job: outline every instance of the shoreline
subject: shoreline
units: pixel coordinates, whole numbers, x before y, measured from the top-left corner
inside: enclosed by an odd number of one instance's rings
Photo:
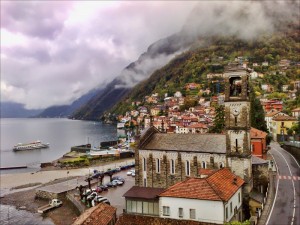
[[[35,199],[35,189],[38,187],[64,181],[72,178],[86,176],[93,173],[94,168],[100,171],[105,171],[109,169],[113,169],[119,166],[129,165],[129,164],[134,162],[134,158],[127,158],[120,160],[107,162],[100,165],[91,166],[86,168],[68,169],[57,169],[51,170],[49,168],[33,172],[0,174],[0,186],[1,194],[0,199],[1,205],[12,206],[16,207],[17,210],[25,210],[36,215],[37,215],[37,208],[48,203],[49,200]],[[76,208],[71,203],[67,202],[58,210],[54,210],[40,216],[44,218],[50,218],[55,225],[65,225],[72,224],[79,214]],[[66,224],[66,221],[71,222]]]

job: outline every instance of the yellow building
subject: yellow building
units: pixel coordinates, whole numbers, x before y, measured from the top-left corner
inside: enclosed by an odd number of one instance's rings
[[[293,124],[297,123],[297,119],[294,117],[292,117],[284,115],[279,115],[272,118],[272,125],[270,131],[273,137],[273,140],[278,142],[286,140],[287,136],[287,130],[291,128],[293,125]]]

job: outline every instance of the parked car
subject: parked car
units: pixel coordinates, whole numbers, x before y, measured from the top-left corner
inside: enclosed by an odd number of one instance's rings
[[[123,182],[118,180],[114,180],[110,183],[116,184],[116,186],[124,185],[123,184]]]
[[[101,186],[97,186],[103,190],[101,191],[108,191],[108,186],[104,185],[99,185]]]
[[[97,193],[101,193],[103,191],[101,187],[97,186],[95,190]]]
[[[131,176],[134,177],[135,177],[135,172],[132,172]]]
[[[125,183],[125,179],[123,177],[119,176],[116,176],[112,177],[112,180],[118,180],[123,182],[124,183]]]
[[[109,183],[104,184],[110,188],[111,187],[116,187],[117,185],[118,184],[111,182],[107,182]]]
[[[95,198],[95,201],[99,203],[104,202],[104,203],[108,202],[109,204],[109,200],[105,197],[101,196],[97,196],[99,197]]]
[[[133,170],[131,170],[127,172],[127,176],[131,176],[133,172],[134,174],[135,172],[134,168]]]

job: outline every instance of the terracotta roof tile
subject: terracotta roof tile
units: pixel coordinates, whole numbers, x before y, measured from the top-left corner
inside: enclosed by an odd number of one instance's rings
[[[227,168],[222,168],[206,178],[191,178],[184,181],[176,184],[170,187],[159,195],[161,197],[166,197],[185,198],[206,200],[219,201],[228,201],[232,196],[245,182],[239,177],[235,175]]]
[[[77,218],[73,225],[105,225],[109,224],[109,222],[116,219],[116,208],[113,207],[109,205],[102,203],[98,204],[98,205],[91,208],[87,210]]]
[[[258,138],[262,139],[266,138],[267,134],[267,133],[252,127],[251,126],[250,134],[251,138]]]

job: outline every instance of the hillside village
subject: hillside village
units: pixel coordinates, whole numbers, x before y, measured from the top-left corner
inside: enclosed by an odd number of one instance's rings
[[[133,101],[128,103],[132,109],[124,114],[117,116],[118,124],[118,128],[130,128],[137,127],[142,130],[152,125],[159,130],[168,133],[202,133],[214,132],[213,128],[218,106],[224,105],[224,73],[208,73],[206,76],[208,81],[216,86],[217,91],[209,88],[202,88],[203,84],[199,83],[186,83],[183,88],[185,95],[178,89],[171,97],[166,92],[163,96],[156,93],[146,96],[141,96],[140,101]],[[249,65],[248,61],[241,57],[236,57],[235,62],[248,71],[255,95],[259,99],[264,111],[267,128],[264,132],[269,132],[270,137],[276,141],[282,141],[287,140],[289,136],[296,133],[296,126],[300,110],[299,94],[300,90],[300,79],[296,80],[284,78],[287,82],[275,87],[270,84],[264,83],[267,77],[278,74],[282,77],[286,76],[286,70],[291,69],[299,72],[300,68],[300,62],[292,62],[289,60],[281,60],[277,65],[278,71],[271,71],[267,70],[263,73],[256,70],[261,71],[265,67],[269,69],[269,63],[265,61],[261,63],[253,63]],[[290,104],[291,100],[294,104]]]

